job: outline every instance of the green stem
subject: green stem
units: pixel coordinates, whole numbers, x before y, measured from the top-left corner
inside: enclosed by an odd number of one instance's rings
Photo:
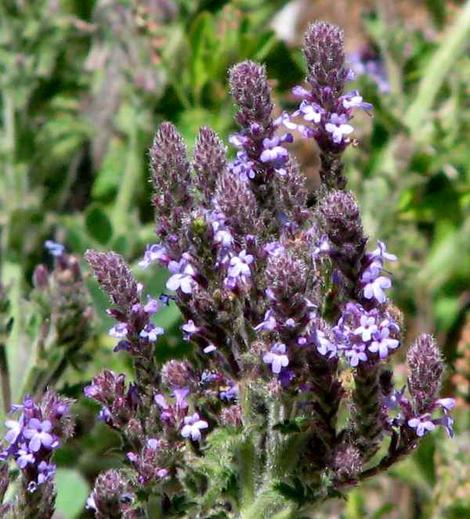
[[[295,506],[287,503],[285,499],[275,492],[267,490],[259,494],[251,506],[243,507],[240,513],[240,519],[274,519],[275,517],[279,519],[294,519],[295,515],[294,514]]]
[[[134,197],[135,187],[139,179],[140,171],[140,164],[138,144],[138,125],[133,123],[129,136],[129,150],[127,154],[127,159],[123,175],[120,184],[112,217],[114,229],[116,233],[125,232],[127,228],[131,206]],[[137,121],[137,112],[135,118]]]
[[[412,134],[419,132],[427,115],[432,108],[436,97],[442,85],[447,78],[450,70],[463,51],[465,42],[470,32],[470,0],[468,0],[463,7],[460,13],[457,14],[456,19],[453,25],[449,27],[441,44],[423,71],[422,78],[418,87],[417,95],[405,115],[404,121]]]

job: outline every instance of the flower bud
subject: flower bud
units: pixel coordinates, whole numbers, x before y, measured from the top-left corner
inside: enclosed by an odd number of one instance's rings
[[[411,371],[408,381],[409,388],[415,404],[417,413],[423,413],[436,398],[440,388],[443,370],[443,363],[441,354],[432,336],[427,334],[421,334],[417,339],[409,351],[407,357],[407,361]]]

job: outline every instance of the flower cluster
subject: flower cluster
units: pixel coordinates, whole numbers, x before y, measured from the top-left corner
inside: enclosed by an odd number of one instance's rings
[[[62,398],[52,392],[47,392],[38,405],[29,396],[25,397],[22,405],[14,405],[14,412],[22,412],[17,420],[10,419],[5,422],[8,431],[5,436],[6,445],[1,455],[2,460],[14,459],[23,476],[27,482],[28,491],[35,492],[39,486],[52,479],[55,472],[55,466],[51,461],[53,451],[59,447],[62,441],[71,436],[73,432],[73,423],[70,413],[70,400]]]
[[[350,71],[345,67],[342,33],[330,24],[318,23],[309,28],[304,42],[310,90],[295,89],[304,98],[296,114],[310,124],[299,127],[305,136],[316,138],[322,152],[322,187],[310,203],[300,169],[283,145],[292,139],[290,134],[276,135],[279,126],[296,127],[291,117],[284,114],[274,121],[271,93],[264,68],[248,60],[230,70],[230,87],[237,106],[236,120],[241,130],[230,139],[238,150],[234,163],[227,160],[225,146],[210,128],[201,128],[191,158],[181,136],[170,122],[158,128],[150,153],[158,243],[148,246],[140,266],[147,269],[155,262],[169,271],[164,302],[177,305],[183,317],[182,334],[190,349],[186,360],[171,360],[158,367],[153,354],[161,331],[151,320],[163,300],[142,301],[142,291],[121,256],[90,251],[85,255],[101,287],[108,293],[114,306],[108,312],[118,321],[110,333],[119,340],[117,349],[126,350],[134,361],[135,383],[127,383],[124,376],[107,371],[95,377],[84,393],[102,405],[100,417],[123,436],[129,481],[116,474],[100,476],[100,489],[109,478],[111,506],[129,485],[142,503],[158,495],[167,516],[180,514],[177,504],[183,502],[195,517],[239,507],[247,517],[272,516],[286,504],[287,497],[274,482],[302,479],[311,502],[333,495],[390,466],[413,449],[422,434],[441,424],[450,431],[452,400],[438,398],[443,363],[429,336],[421,336],[410,351],[409,397],[395,389],[387,362],[403,341],[400,312],[390,303],[391,274],[385,270],[386,263],[396,260],[381,241],[370,253],[354,194],[346,191],[340,155],[350,141],[352,109],[370,109],[357,92],[343,93]],[[373,460],[386,434],[392,437],[387,453],[377,463]],[[337,419],[340,404],[350,413],[343,426]],[[343,369],[352,372],[352,389],[344,387]],[[99,510],[96,487],[91,503]],[[244,489],[236,498],[225,493]]]
[[[372,105],[364,101],[358,90],[344,93],[346,82],[354,77],[351,70],[345,66],[345,59],[343,47],[343,35],[339,29],[326,23],[318,23],[311,26],[305,35],[304,52],[308,66],[308,73],[307,80],[309,88],[297,86],[293,89],[293,94],[302,100],[299,107],[290,117],[299,117],[303,120],[303,124],[295,124],[290,119],[286,119],[286,127],[299,129],[306,138],[315,138],[322,150],[329,150],[333,152],[341,152],[351,141],[350,136],[354,129],[350,123],[352,116],[353,110],[358,108],[367,111],[372,110]]]

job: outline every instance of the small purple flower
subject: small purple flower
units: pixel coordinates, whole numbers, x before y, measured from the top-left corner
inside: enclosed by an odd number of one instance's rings
[[[168,266],[169,270],[174,274],[167,280],[166,289],[175,291],[180,290],[185,294],[191,294],[195,283],[194,277],[195,273],[194,268],[185,260],[183,259],[179,262],[171,261]]]
[[[371,340],[373,333],[377,332],[378,328],[375,321],[375,318],[367,315],[362,315],[360,318],[360,326],[353,331],[354,335],[359,335],[365,343]]]
[[[354,344],[350,346],[345,350],[345,355],[349,362],[352,367],[357,367],[360,362],[364,362],[368,360],[367,355],[365,351],[365,346],[361,344]]]
[[[51,255],[55,257],[59,257],[63,255],[65,251],[65,247],[61,244],[53,241],[51,240],[46,240],[44,244],[45,247]]]
[[[263,330],[268,331],[272,331],[276,328],[277,324],[277,322],[273,314],[272,310],[268,310],[265,314],[264,319],[263,321],[253,328],[257,331]]]
[[[227,248],[232,246],[234,242],[234,239],[232,235],[228,230],[224,229],[220,229],[215,232],[214,237],[214,242],[222,247]]]
[[[139,336],[142,338],[146,339],[150,342],[155,342],[158,340],[158,336],[164,334],[164,329],[162,328],[149,323],[144,328],[140,333]]]
[[[378,247],[369,255],[372,259],[370,267],[375,267],[381,269],[385,261],[389,261],[393,262],[397,260],[397,256],[389,253],[386,250],[386,246],[384,242],[378,241]]]
[[[362,97],[357,90],[345,94],[345,95],[341,97],[344,108],[349,109],[355,108],[359,108],[365,111],[369,111],[373,109],[373,104],[366,102],[364,102]]]
[[[280,145],[280,138],[276,136],[271,139],[267,138],[263,139],[263,150],[260,156],[261,162],[268,163],[266,162],[272,163],[274,167],[280,167],[285,164],[288,158],[288,153],[286,149]]]
[[[188,341],[191,339],[192,335],[200,331],[200,328],[196,326],[193,320],[189,320],[181,327],[183,331],[183,340]]]
[[[335,357],[337,353],[337,349],[335,345],[330,341],[323,331],[317,330],[316,334],[317,344],[317,350],[321,355],[326,356],[331,359],[331,358]]]
[[[416,430],[417,436],[421,437],[428,432],[435,430],[435,424],[431,420],[429,415],[424,415],[422,416],[416,417],[408,420],[408,426]]]
[[[147,447],[153,450],[157,450],[159,447],[161,442],[157,439],[153,438],[149,438],[146,443]]]
[[[379,276],[374,280],[369,282],[365,285],[363,290],[363,294],[366,299],[376,299],[379,303],[383,304],[387,299],[386,294],[384,290],[389,289],[392,285],[391,280],[384,276]]]
[[[54,448],[55,441],[53,437],[50,433],[52,429],[52,423],[48,420],[41,421],[36,418],[32,418],[28,423],[26,428],[24,429],[23,434],[25,438],[30,440],[28,447],[33,452],[38,452],[41,448],[43,446],[48,449]]]
[[[27,450],[25,446],[24,447],[18,450],[17,453],[16,462],[19,467],[19,468],[23,469],[29,464],[33,464],[35,463],[35,459],[33,454]]]
[[[441,425],[445,429],[447,433],[450,438],[453,438],[454,434],[453,426],[454,422],[453,418],[447,415],[446,415],[442,417],[434,420],[434,424]]]
[[[316,258],[321,256],[328,255],[331,251],[331,246],[330,241],[326,235],[323,235],[317,243],[315,248],[312,254],[312,258],[315,260]]]
[[[146,268],[156,261],[164,265],[167,265],[170,259],[164,246],[159,244],[153,244],[147,246],[143,259],[138,263],[141,268]]]
[[[379,353],[380,359],[385,359],[389,354],[389,350],[396,349],[399,345],[399,341],[390,337],[390,328],[384,327],[379,331],[374,334],[374,339],[372,343],[368,348],[370,352]]]
[[[254,257],[252,255],[248,254],[246,250],[242,250],[237,256],[232,256],[229,263],[228,272],[228,276],[231,278],[243,278],[250,277],[251,273],[249,265],[254,261]]]
[[[436,400],[436,404],[441,407],[444,411],[446,413],[451,410],[455,407],[455,399],[453,398],[443,398]]]
[[[143,309],[147,314],[152,315],[156,314],[158,312],[159,308],[160,305],[158,300],[150,297],[148,297],[148,302],[144,305]]]
[[[219,395],[222,400],[230,401],[234,400],[238,398],[239,392],[238,385],[232,383],[228,388],[220,391]]]
[[[289,365],[289,359],[286,353],[286,345],[278,342],[273,345],[270,351],[264,354],[263,359],[263,363],[271,365],[272,372],[275,374],[280,374],[281,370]]]
[[[207,354],[211,353],[217,350],[217,349],[215,345],[211,343],[203,349],[203,352]]]
[[[5,436],[5,440],[9,443],[11,444],[15,443],[18,437],[21,433],[23,428],[23,426],[19,421],[11,420],[6,420],[5,424],[8,429],[9,429]]]
[[[205,421],[200,419],[199,413],[195,413],[192,415],[184,418],[184,425],[181,431],[181,435],[185,438],[190,438],[194,441],[200,441],[202,436],[201,434],[201,430],[208,428],[208,423]]]
[[[245,151],[239,151],[237,154],[237,158],[231,163],[230,167],[231,171],[244,181],[248,181],[250,179],[254,179],[256,175],[255,164],[248,156]]]
[[[302,101],[299,108],[299,112],[301,113],[304,120],[310,122],[317,124],[320,124],[324,110],[318,105],[314,103],[310,103],[306,101]]]
[[[352,133],[354,129],[351,125],[347,124],[348,118],[343,114],[339,115],[335,113],[332,113],[329,120],[325,125],[325,130],[331,134],[332,141],[336,144],[340,144],[344,139],[344,137]]]
[[[38,471],[37,484],[40,485],[45,482],[53,479],[56,471],[56,467],[54,464],[50,464],[45,461],[41,461],[38,466]]]
[[[285,251],[285,247],[278,241],[268,242],[263,248],[263,249],[269,256],[278,257],[284,253]]]
[[[128,331],[127,324],[125,323],[119,323],[114,326],[108,332],[110,336],[115,338],[122,339],[127,337]]]

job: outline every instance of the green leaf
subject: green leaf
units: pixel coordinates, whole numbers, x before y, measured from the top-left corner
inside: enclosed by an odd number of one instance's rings
[[[111,222],[102,208],[97,205],[91,205],[87,210],[85,214],[85,224],[88,232],[95,240],[104,245],[111,239],[113,231]]]
[[[89,493],[89,488],[87,483],[78,471],[67,469],[63,469],[59,468],[57,471],[56,480],[57,491],[56,510],[59,516],[65,519],[73,519],[79,516],[83,509]]]

